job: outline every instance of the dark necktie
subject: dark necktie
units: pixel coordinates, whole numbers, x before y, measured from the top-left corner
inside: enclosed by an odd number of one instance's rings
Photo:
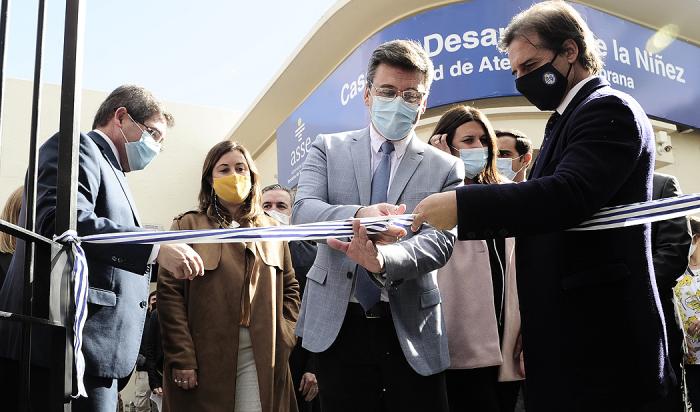
[[[544,132],[543,141],[539,153],[536,158],[532,168],[531,176],[535,174],[538,164],[545,153],[550,142],[551,138],[552,131],[561,116],[558,112],[554,111],[551,115],[546,124]]]
[[[385,141],[380,148],[381,160],[374,173],[371,184],[371,204],[383,203],[387,201],[387,196],[391,170],[391,154],[394,150],[393,142]],[[363,267],[358,265],[356,273],[355,297],[362,306],[365,311],[369,310],[380,300],[381,290],[370,277],[371,276]]]

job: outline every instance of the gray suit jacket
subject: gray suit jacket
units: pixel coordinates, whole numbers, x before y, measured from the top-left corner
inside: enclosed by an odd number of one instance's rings
[[[395,328],[406,359],[419,374],[426,375],[437,373],[449,367],[449,358],[440,298],[435,272],[446,263],[452,252],[455,236],[452,232],[435,230],[427,226],[415,235],[410,232],[399,244],[379,246],[385,259],[386,283]],[[369,205],[371,192],[371,158],[369,129],[329,135],[320,135],[313,144],[300,174],[298,189],[292,220],[295,224],[352,218],[362,205]],[[314,352],[321,352],[329,348],[336,338],[343,322],[351,294],[356,265],[342,253],[319,242],[317,258],[307,275],[307,281],[297,327],[297,334],[303,337],[303,347]],[[453,189],[464,180],[463,164],[458,159],[432,148],[414,136],[408,146],[389,188],[388,203],[406,205],[409,212],[424,198],[430,194]]]

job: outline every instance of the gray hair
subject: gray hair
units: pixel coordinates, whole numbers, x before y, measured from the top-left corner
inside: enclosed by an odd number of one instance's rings
[[[519,36],[525,37],[528,41],[527,36],[536,32],[543,43],[534,46],[541,47],[561,53],[563,43],[570,38],[575,42],[579,50],[578,60],[582,66],[593,74],[598,74],[603,68],[603,62],[599,48],[592,32],[580,14],[572,7],[563,1],[554,0],[535,4],[513,17],[505,31],[499,45],[500,49],[505,51],[512,41]]]
[[[286,192],[289,194],[292,205],[294,203],[295,195],[294,190],[278,184],[273,184],[267,186],[262,189],[261,194],[263,194],[269,191],[277,190],[281,190]]]
[[[151,92],[142,87],[134,85],[122,85],[110,93],[100,106],[95,115],[92,127],[94,129],[106,125],[113,116],[115,111],[121,107],[125,107],[129,115],[136,121],[143,124],[148,119],[155,115],[160,114],[165,118],[167,127],[174,127],[174,118],[172,114],[166,111],[162,103],[155,98]]]
[[[418,71],[423,74],[423,83],[427,91],[429,91],[433,78],[433,64],[427,53],[423,48],[420,43],[412,40],[394,40],[384,43],[377,47],[373,52],[369,61],[367,72],[367,80],[369,84],[373,83],[377,67],[382,63],[391,66],[407,70],[413,70]]]

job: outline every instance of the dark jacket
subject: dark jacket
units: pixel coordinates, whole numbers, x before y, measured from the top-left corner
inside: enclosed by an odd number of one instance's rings
[[[652,256],[658,291],[665,311],[665,301],[671,303],[669,307],[671,315],[673,314],[672,289],[676,283],[676,279],[684,273],[688,264],[688,254],[692,238],[688,221],[686,217],[660,221],[652,224],[651,229]],[[652,199],[659,199],[680,196],[682,192],[677,179],[673,176],[655,172],[653,176],[653,188]]]
[[[160,323],[157,309],[153,309],[145,332],[147,335],[145,348],[146,360],[146,368],[149,378],[149,385],[151,389],[162,388],[163,372],[163,366],[164,358],[160,330]]]
[[[82,243],[86,255],[89,272],[88,313],[83,332],[83,350],[87,375],[109,378],[121,378],[130,374],[136,363],[147,306],[146,301],[149,291],[149,273],[148,261],[153,247],[149,245],[134,245],[94,244]],[[79,148],[77,210],[77,231],[79,236],[141,230],[135,204],[131,196],[126,178],[113,152],[106,141],[95,132],[80,135]],[[39,150],[36,207],[36,225],[38,233],[50,239],[54,234],[56,205],[58,152],[58,133],[45,142]],[[15,256],[0,294],[0,311],[21,312],[23,291],[24,242],[18,238]],[[0,354],[15,358],[19,348],[20,333],[16,322],[0,322]],[[33,354],[40,364],[46,365],[51,352],[46,345],[51,340],[38,329],[33,337]],[[23,221],[25,210],[21,210],[20,221]]]
[[[0,288],[2,288],[2,286],[11,262],[13,254],[11,253],[0,253]]]
[[[585,84],[573,99],[553,128],[537,160],[530,180],[519,184],[487,185],[469,185],[457,189],[460,239],[481,239],[496,236],[516,236],[516,262],[528,391],[528,410],[539,411],[559,410],[564,403],[571,411],[596,410],[602,404],[617,409],[665,395],[672,373],[667,360],[664,327],[652,270],[650,225],[598,231],[566,232],[603,207],[650,200],[655,145],[652,127],[640,105],[632,97],[611,88],[605,80],[597,77]]]

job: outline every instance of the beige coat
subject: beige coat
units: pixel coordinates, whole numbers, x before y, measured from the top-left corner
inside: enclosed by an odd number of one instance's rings
[[[499,366],[499,381],[511,381],[524,379],[519,370],[519,360],[513,357],[514,349],[520,330],[520,318],[515,269],[514,239],[510,238],[506,240],[506,272],[504,288],[505,292],[503,310],[504,328],[502,342],[499,342],[497,321],[495,313],[492,278],[486,241],[480,240],[456,242],[451,258],[445,266],[438,271],[438,280],[445,320],[451,364],[450,369],[468,369],[492,366]]]
[[[239,327],[241,320],[241,305],[244,287],[248,287],[251,298],[249,327],[258,377],[263,412],[297,411],[293,384],[287,360],[296,340],[294,331],[299,309],[299,292],[286,242],[249,242],[218,244],[195,244],[191,246],[202,256],[206,274],[191,281],[174,279],[170,273],[161,268],[158,277],[158,304],[165,361],[164,368],[164,411],[234,411]],[[201,212],[188,212],[176,218],[173,223],[173,230],[218,228],[218,224]],[[197,370],[199,384],[197,388],[187,391],[178,388],[172,380],[172,368]],[[260,226],[271,226],[277,224],[265,215]]]

